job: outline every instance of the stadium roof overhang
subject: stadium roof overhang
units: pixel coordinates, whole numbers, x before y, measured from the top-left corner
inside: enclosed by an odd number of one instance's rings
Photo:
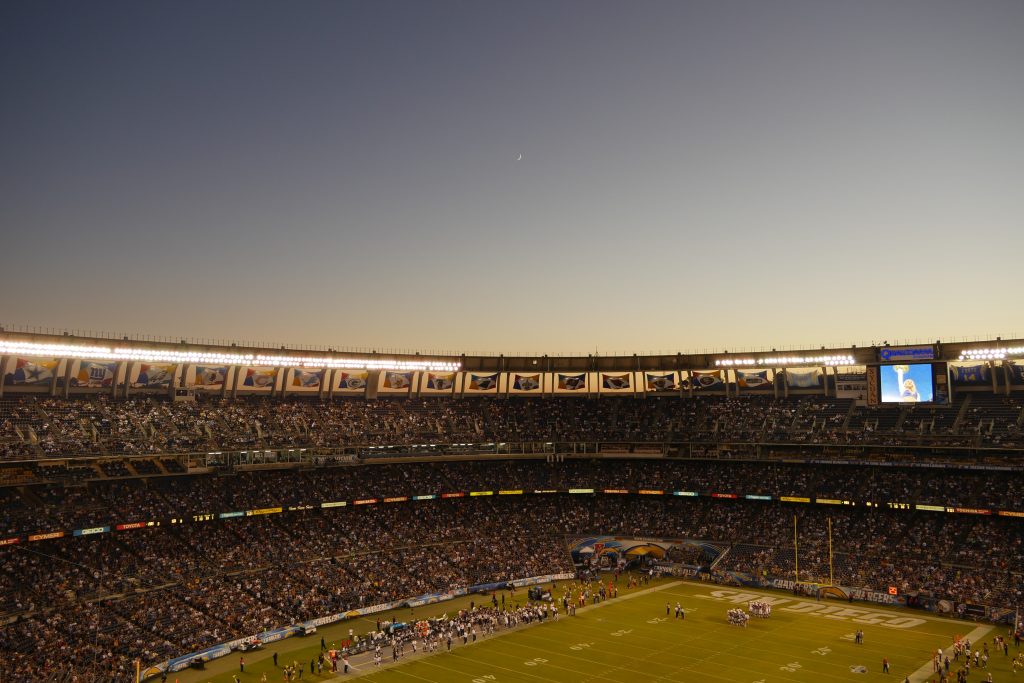
[[[423,354],[414,352],[386,353],[373,350],[337,350],[332,348],[245,346],[236,343],[139,339],[30,332],[12,332],[0,328],[0,356],[24,355],[123,361],[204,363],[277,367],[347,368],[377,370],[450,371],[455,370],[498,372],[504,371],[563,372],[633,371],[723,368],[767,368],[801,366],[823,366],[836,367],[863,366],[899,360],[917,353],[922,360],[970,361],[994,361],[1024,359],[1024,340],[995,340],[951,343],[934,342],[913,344],[775,351],[700,353],[563,356]]]

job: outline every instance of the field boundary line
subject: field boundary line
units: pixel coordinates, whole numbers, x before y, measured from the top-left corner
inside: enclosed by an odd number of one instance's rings
[[[930,660],[909,676],[911,683],[923,683],[931,678],[935,672],[932,667],[932,663]],[[995,627],[991,625],[979,626],[966,635],[964,638],[971,641],[972,645],[979,642]],[[953,646],[943,649],[944,656],[950,656],[953,652]]]
[[[619,598],[607,598],[599,603],[577,608],[576,612],[580,613],[612,604],[619,604],[630,599],[674,587],[684,583],[678,580],[648,588],[631,592]],[[413,655],[406,655],[401,661],[384,663],[379,667],[366,671],[356,672],[355,677],[370,676],[386,669],[399,669],[404,664],[427,659],[444,652],[427,653],[421,652]],[[480,643],[488,642],[506,635],[557,622],[550,619],[529,624],[523,624],[494,633],[487,637],[457,647],[460,649]],[[364,658],[370,661],[370,653],[366,652],[352,657],[351,661]],[[566,615],[560,615],[560,619],[572,619]]]

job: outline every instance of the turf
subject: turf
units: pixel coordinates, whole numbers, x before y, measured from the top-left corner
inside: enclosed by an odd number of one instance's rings
[[[997,631],[994,626],[934,618],[917,611],[801,599],[782,592],[754,591],[696,583],[668,582],[648,590],[627,592],[597,607],[579,611],[578,615],[489,637],[467,646],[456,646],[453,652],[407,658],[402,663],[377,668],[362,658],[354,675],[371,683],[430,681],[495,682],[663,680],[741,683],[799,683],[872,680],[902,682],[908,674],[912,681],[931,681],[929,655],[938,647],[949,647],[955,635],[971,635],[973,642],[991,641]],[[751,619],[747,628],[727,625],[724,612],[732,606],[746,607],[753,594],[778,600],[770,619]],[[296,639],[278,644],[284,660],[306,661],[305,681],[344,677],[309,675],[308,659],[319,650],[319,639]],[[216,662],[218,671],[178,673],[182,683],[200,682],[227,683],[237,668],[237,655],[230,663]],[[283,680],[266,653],[259,654],[239,679],[258,682],[265,671],[271,681]],[[1010,661],[1016,652],[1011,643],[1010,658],[992,650],[989,667],[996,683],[1012,680]],[[679,602],[688,610],[685,621],[666,616],[665,604]],[[864,644],[853,643],[853,632],[859,628],[865,632]],[[881,673],[882,657],[889,658],[891,674]],[[983,682],[986,672],[973,671],[969,680]],[[434,613],[444,611],[445,605],[435,605]],[[300,647],[293,656],[287,646]]]

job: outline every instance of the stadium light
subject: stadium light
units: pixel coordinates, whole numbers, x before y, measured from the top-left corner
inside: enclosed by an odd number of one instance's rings
[[[178,351],[165,349],[119,348],[97,346],[55,344],[0,340],[0,354],[53,357],[88,360],[131,361],[271,367],[289,367],[402,371],[460,371],[461,363],[455,362],[426,360],[372,359],[273,355],[235,354],[215,352]]]
[[[1024,347],[1010,347],[1012,348],[972,349],[961,351],[958,360],[962,361],[967,360],[1000,360],[1004,359],[1008,356],[1012,356],[1024,354]]]

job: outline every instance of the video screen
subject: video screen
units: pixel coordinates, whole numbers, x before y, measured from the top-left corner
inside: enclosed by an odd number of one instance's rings
[[[880,366],[881,401],[885,403],[907,403],[934,402],[933,371],[932,364],[912,364],[910,365],[896,365]]]

